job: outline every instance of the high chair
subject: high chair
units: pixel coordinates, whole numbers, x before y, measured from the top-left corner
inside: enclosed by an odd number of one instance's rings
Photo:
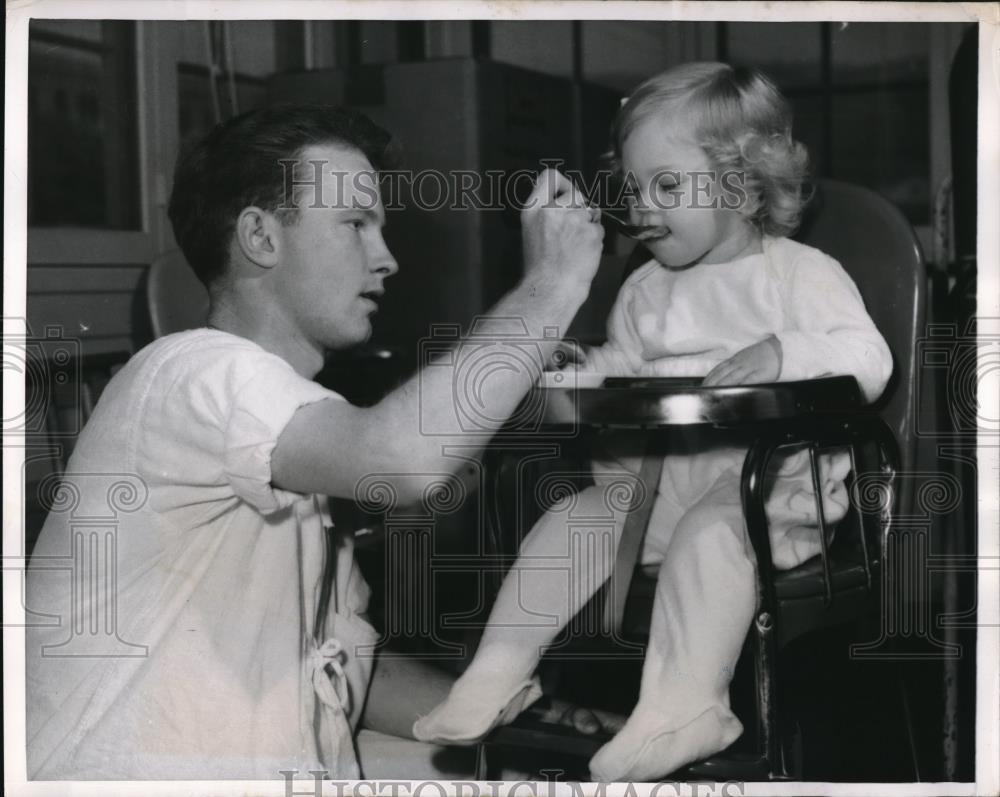
[[[883,568],[893,517],[912,500],[905,491],[913,480],[896,478],[914,467],[915,445],[916,340],[924,322],[926,284],[921,250],[912,228],[896,207],[870,189],[831,180],[820,180],[797,238],[836,258],[856,282],[870,314],[889,345],[894,359],[894,373],[883,396],[874,407],[787,423],[759,423],[743,469],[741,489],[747,528],[757,559],[757,606],[739,667],[751,664],[754,684],[753,717],[742,716],[746,734],[753,735],[753,753],[735,753],[737,746],[676,773],[672,777],[723,780],[788,780],[802,777],[792,738],[786,734],[778,715],[778,652],[791,641],[811,631],[860,619],[879,605]],[[762,489],[767,463],[778,448],[801,443],[810,447],[814,471],[817,452],[830,448],[849,447],[853,466],[849,483],[852,511],[839,523],[834,543],[817,557],[790,571],[776,571],[772,565]],[[648,513],[648,502],[625,524],[615,563],[615,575],[604,592],[604,631],[615,638],[641,641],[647,630],[656,576],[636,567]],[[585,762],[604,741],[539,723],[527,713],[511,726],[499,728],[483,743],[484,774],[489,775],[491,753],[503,748],[575,756]],[[647,456],[642,479],[656,485],[663,459]],[[649,254],[637,250],[628,264],[635,267],[648,260]],[[820,506],[822,537],[826,537]]]

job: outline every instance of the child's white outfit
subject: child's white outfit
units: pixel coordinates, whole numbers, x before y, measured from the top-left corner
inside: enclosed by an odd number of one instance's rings
[[[298,375],[289,364],[249,340],[204,328],[162,338],[136,355],[110,383],[76,445],[62,488],[34,550],[28,577],[27,608],[49,616],[26,630],[27,776],[44,779],[275,779],[286,769],[311,780],[310,770],[325,770],[332,777],[359,778],[353,733],[366,697],[376,633],[363,616],[370,593],[354,561],[352,536],[324,531],[331,526],[325,497],[288,492],[271,485],[270,457],[280,434],[299,406],[341,397]],[[68,565],[75,547],[111,534],[110,563],[86,561],[95,570],[81,582]],[[336,573],[325,615],[319,608],[324,567]],[[115,635],[101,633],[111,617]]]
[[[654,779],[730,745],[743,729],[729,707],[728,686],[755,608],[754,557],[745,529],[738,487],[745,450],[697,431],[678,442],[665,460],[642,553],[643,564],[661,564],[638,703],[624,728],[591,759],[591,776],[602,781]],[[674,270],[651,260],[625,281],[609,318],[607,344],[589,352],[584,370],[619,376],[703,376],[720,362],[773,334],[781,344],[781,381],[835,374],[854,375],[869,402],[880,396],[892,371],[891,353],[868,315],[854,283],[835,260],[812,248],[783,238],[763,238],[763,251],[731,262]],[[595,484],[547,511],[524,540],[518,561],[502,586],[473,662],[455,684],[448,699],[413,726],[416,738],[453,743],[477,739],[539,694],[530,678],[544,649],[609,576],[625,513],[609,496],[617,475],[638,473],[640,458],[628,450],[628,438],[616,438],[593,465]],[[771,468],[767,505],[774,565],[784,570],[802,563],[821,550],[807,450],[777,456]],[[845,453],[822,456],[824,514],[833,523],[847,512],[844,480],[850,467]]]

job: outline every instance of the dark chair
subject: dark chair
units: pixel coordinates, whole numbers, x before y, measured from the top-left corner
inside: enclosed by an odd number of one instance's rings
[[[792,736],[784,728],[778,713],[778,650],[810,631],[856,620],[879,605],[881,572],[893,512],[910,505],[912,481],[895,479],[897,473],[913,470],[915,451],[916,338],[924,323],[926,280],[920,248],[912,228],[896,207],[870,189],[831,180],[820,180],[797,239],[836,257],[857,284],[868,310],[894,355],[894,373],[884,395],[870,412],[844,415],[806,424],[762,425],[745,463],[742,488],[748,529],[758,561],[757,608],[740,667],[752,664],[754,722],[743,722],[755,738],[752,752],[735,753],[735,747],[673,775],[680,778],[760,780],[793,779],[801,774]],[[772,569],[762,486],[768,461],[778,448],[805,443],[815,455],[825,449],[846,446],[853,452],[852,511],[842,522],[832,549],[789,572]],[[641,639],[649,616],[655,576],[635,569],[648,514],[640,511],[625,525],[615,565],[615,575],[604,595],[605,630],[617,638]],[[485,743],[487,762],[490,748],[542,749],[588,758],[604,740],[583,738],[559,728],[545,727],[528,714],[519,723],[496,730]],[[658,482],[659,467],[647,457],[643,481]],[[629,261],[633,268],[649,258],[639,250]]]
[[[25,405],[24,428],[34,440],[24,445],[25,453],[23,476],[25,484],[24,521],[26,551],[30,553],[47,516],[49,507],[42,486],[53,476],[64,473],[80,431],[91,415],[106,385],[131,356],[130,351],[84,352],[76,341],[64,341],[60,338],[39,338],[37,344],[27,351],[28,357],[25,363]]]
[[[172,250],[160,256],[150,267],[147,282],[147,298],[153,337],[158,338],[172,333],[204,326],[208,317],[209,303],[208,291],[199,280],[179,250]]]

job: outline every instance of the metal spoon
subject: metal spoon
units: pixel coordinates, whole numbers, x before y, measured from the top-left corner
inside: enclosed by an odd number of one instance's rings
[[[612,220],[616,223],[623,234],[637,240],[648,240],[661,237],[669,233],[669,227],[661,226],[633,225],[609,213],[603,213],[602,217]]]

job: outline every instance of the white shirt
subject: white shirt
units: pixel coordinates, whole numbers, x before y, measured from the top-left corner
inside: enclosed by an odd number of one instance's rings
[[[354,562],[352,538],[334,532],[328,552],[326,499],[279,490],[271,486],[270,457],[278,437],[299,406],[339,396],[297,375],[287,363],[248,340],[204,328],[165,337],[139,352],[108,385],[69,462],[65,487],[41,533],[28,574],[27,609],[61,619],[60,625],[28,628],[26,639],[28,773],[31,778],[215,778],[276,779],[280,770],[327,769],[332,777],[359,777],[352,732],[360,714],[370,673],[374,629],[362,618],[369,592]],[[326,554],[335,557],[336,578],[329,609],[318,630],[315,621]],[[67,562],[87,567],[71,574]],[[71,617],[81,625],[71,634]]]
[[[713,367],[737,352],[774,334],[782,345],[782,366],[778,381],[802,380],[827,375],[854,375],[867,401],[874,401],[884,389],[893,369],[889,348],[869,317],[855,284],[835,260],[811,247],[783,238],[764,237],[762,253],[719,264],[700,264],[684,270],[668,269],[654,260],[637,269],[624,283],[609,317],[607,343],[587,353],[586,370],[621,376],[705,376]]]

